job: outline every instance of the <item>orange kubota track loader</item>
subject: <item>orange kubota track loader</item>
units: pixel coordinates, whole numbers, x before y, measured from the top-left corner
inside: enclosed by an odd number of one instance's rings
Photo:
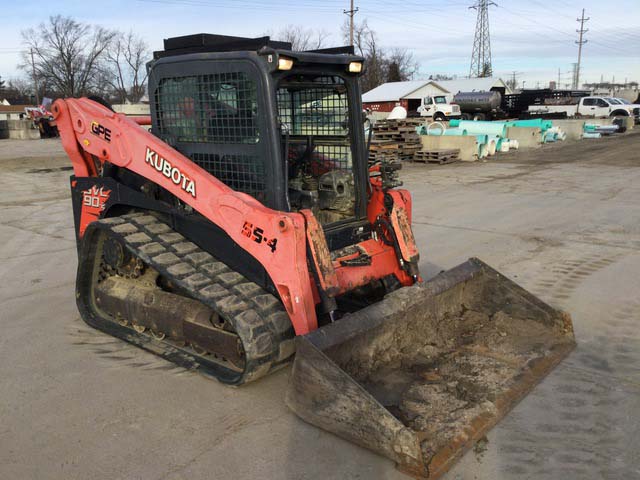
[[[293,53],[289,44],[270,40],[200,34],[169,39],[149,64],[150,118],[132,118],[117,114],[101,98],[58,100],[52,108],[65,150],[74,165],[71,187],[78,244],[77,303],[83,319],[92,326],[189,368],[196,368],[226,383],[238,385],[260,378],[295,358],[286,403],[303,419],[393,459],[401,469],[417,477],[436,478],[493,425],[575,346],[569,316],[552,308],[475,258],[424,283],[418,272],[418,254],[411,227],[411,196],[399,187],[397,164],[386,162],[368,165],[358,80],[364,61],[347,48]]]

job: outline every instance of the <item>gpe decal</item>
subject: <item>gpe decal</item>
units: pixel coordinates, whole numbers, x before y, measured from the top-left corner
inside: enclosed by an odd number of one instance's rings
[[[107,128],[95,121],[91,121],[91,132],[95,135],[104,139],[105,141],[110,142],[111,140],[111,130]]]

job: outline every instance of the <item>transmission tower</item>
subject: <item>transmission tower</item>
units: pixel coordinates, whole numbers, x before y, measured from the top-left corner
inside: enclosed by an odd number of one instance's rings
[[[469,77],[490,77],[492,74],[491,50],[490,41],[488,9],[490,5],[496,5],[493,1],[487,0],[477,0],[477,3],[470,8],[477,10],[477,18],[471,62]]]

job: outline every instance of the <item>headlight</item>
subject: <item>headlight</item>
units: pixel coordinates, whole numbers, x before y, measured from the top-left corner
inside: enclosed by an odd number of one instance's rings
[[[361,73],[363,65],[362,62],[350,62],[348,66],[348,72],[351,73]]]
[[[279,57],[278,62],[278,70],[291,70],[293,66],[293,59],[292,59],[285,57]]]

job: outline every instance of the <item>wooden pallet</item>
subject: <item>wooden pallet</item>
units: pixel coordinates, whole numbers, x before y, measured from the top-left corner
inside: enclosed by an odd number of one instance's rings
[[[416,152],[413,157],[413,161],[420,162],[429,163],[446,164],[455,162],[459,160],[460,149],[444,149],[442,150],[430,150],[426,151],[424,150]]]
[[[368,159],[369,163],[373,163],[384,160],[387,161],[396,161],[400,159],[400,156],[395,152],[391,153],[383,152],[370,152]]]
[[[411,118],[400,120],[385,120],[377,122],[373,127],[374,136],[371,145],[370,159],[375,159],[377,154],[395,154],[396,158],[404,160],[411,160],[416,152],[422,148],[420,137],[416,132],[416,126],[423,124],[425,120],[418,118]]]
[[[390,144],[381,145],[372,143],[370,146],[370,151],[377,152],[390,152],[400,150],[400,146],[398,143],[394,142]]]

